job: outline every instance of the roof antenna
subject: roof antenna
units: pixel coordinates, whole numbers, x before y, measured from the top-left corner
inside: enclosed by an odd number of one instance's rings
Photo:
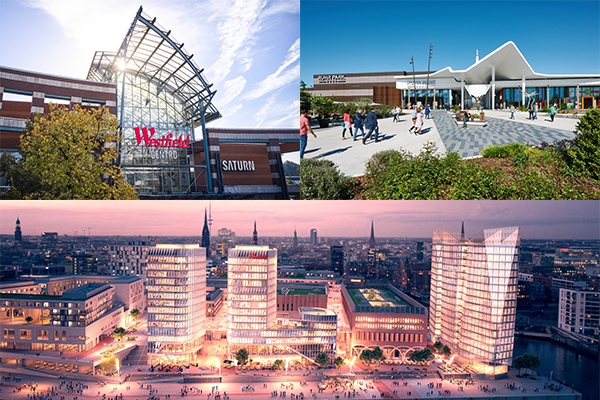
[[[476,51],[476,63],[480,62],[479,61],[478,48]]]

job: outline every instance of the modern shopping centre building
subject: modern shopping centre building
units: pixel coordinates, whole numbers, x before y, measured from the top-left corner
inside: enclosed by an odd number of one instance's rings
[[[232,129],[210,128],[206,125],[222,117],[213,102],[216,91],[190,55],[171,33],[142,11],[141,6],[121,45],[116,52],[97,51],[94,57],[86,79],[74,79],[4,67],[0,67],[0,152],[16,152],[27,120],[35,113],[48,113],[50,102],[57,102],[67,106],[95,107],[104,106],[118,118],[123,137],[118,161],[129,184],[133,186],[138,194],[169,196],[225,193],[235,197],[254,196],[283,199],[289,198],[281,154],[299,150],[298,129]],[[14,96],[20,96],[25,101],[14,101]]]
[[[428,73],[423,71],[414,73],[403,71],[391,72],[313,75],[313,88],[306,89],[309,93],[326,97],[335,96],[341,101],[353,101],[362,97],[371,99],[376,103],[391,105],[400,105],[405,108],[414,103],[424,104],[426,100],[436,108],[442,106],[465,105],[469,107],[475,104],[474,98],[480,98],[481,104],[486,108],[508,108],[511,104],[526,105],[529,98],[539,101],[541,105],[547,106],[554,103],[564,108],[573,106],[577,103],[580,108],[600,108],[600,74],[543,74],[535,72],[514,43],[509,41],[481,59],[476,55],[475,63],[465,70],[455,70],[450,67]]]

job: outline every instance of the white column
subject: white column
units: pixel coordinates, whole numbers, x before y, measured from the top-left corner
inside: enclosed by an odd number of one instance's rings
[[[525,92],[526,88],[525,77],[526,76],[522,75],[522,100],[521,105],[524,106],[525,104]]]
[[[491,109],[494,110],[495,108],[495,65],[492,65],[492,86],[491,105]]]
[[[461,80],[461,107],[462,109],[466,109],[466,106],[464,98],[464,93],[465,87],[464,89],[465,84],[464,80]]]

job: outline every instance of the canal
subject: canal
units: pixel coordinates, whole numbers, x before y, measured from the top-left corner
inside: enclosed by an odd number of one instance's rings
[[[571,386],[583,394],[583,400],[599,400],[599,388],[600,374],[598,358],[582,353],[578,353],[574,350],[561,344],[555,343],[549,340],[544,340],[521,337],[516,336],[515,339],[513,358],[526,353],[539,356],[541,361],[541,366],[537,371],[543,375],[548,377],[552,374],[554,380]]]

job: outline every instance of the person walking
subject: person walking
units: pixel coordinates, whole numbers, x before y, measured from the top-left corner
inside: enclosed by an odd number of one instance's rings
[[[302,160],[307,144],[307,135],[309,131],[316,138],[317,138],[316,134],[315,134],[310,126],[310,123],[307,117],[307,110],[302,110],[300,120],[300,157]]]
[[[430,107],[428,103],[425,108],[425,117],[426,119],[430,119]]]
[[[415,125],[416,129],[415,131],[415,135],[420,135],[423,124],[423,118],[420,107],[417,111],[417,117]]]
[[[374,130],[375,132],[375,142],[380,142],[380,140],[378,140],[379,130],[377,122],[377,116],[375,112],[376,108],[374,106],[371,111],[367,114],[365,121],[365,127],[370,130],[369,131],[367,135],[362,140],[363,144],[366,144],[366,140],[370,137]]]
[[[397,106],[394,106],[393,111],[392,109],[393,118],[393,122],[397,122],[398,120],[398,116],[399,112]]]
[[[538,119],[537,116],[538,111],[539,107],[538,102],[536,102],[534,108],[534,119],[536,120]]]
[[[511,104],[510,110],[511,114],[511,115],[509,119],[515,119],[515,118],[514,114],[516,110],[514,106],[514,104]]]
[[[355,128],[354,135],[354,141],[358,140],[357,139],[357,135],[359,128],[362,133],[362,136],[364,139],[365,135],[363,126],[364,122],[361,114],[362,110],[363,109],[358,109],[356,115],[355,113],[355,117],[354,128]]]
[[[417,110],[416,105],[413,111],[412,117],[413,127],[412,125],[409,129],[409,134],[414,129],[416,130],[415,124],[417,119]]]
[[[350,118],[349,109],[344,110],[343,121],[343,126],[342,139],[345,140],[345,135],[346,129],[349,129],[350,135],[351,138],[352,136],[351,120]]]
[[[534,112],[534,108],[533,103],[530,103],[528,108],[529,114],[529,120],[533,120],[534,114],[533,116]]]
[[[556,108],[556,103],[554,103],[550,108],[548,112],[551,118],[551,122],[554,122],[554,117],[557,111]]]

